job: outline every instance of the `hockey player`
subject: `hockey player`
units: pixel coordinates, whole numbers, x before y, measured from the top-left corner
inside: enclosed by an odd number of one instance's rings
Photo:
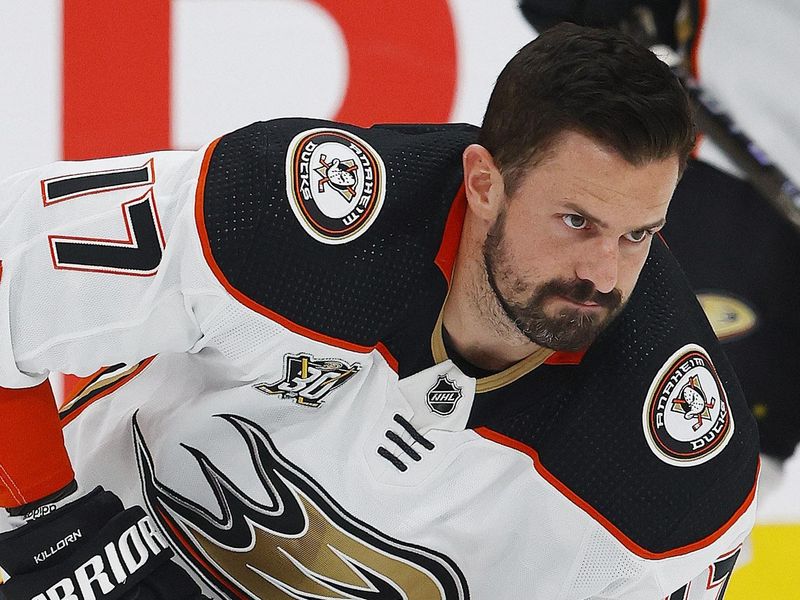
[[[673,59],[681,58],[679,69],[702,83],[703,91],[696,100],[705,106],[707,131],[697,160],[692,160],[673,197],[663,236],[690,281],[735,371],[758,424],[761,452],[759,496],[762,502],[780,485],[784,463],[800,444],[800,404],[797,399],[800,376],[796,363],[800,354],[800,315],[796,309],[796,290],[800,288],[800,245],[798,205],[789,209],[784,200],[796,185],[771,172],[775,163],[796,181],[800,178],[798,164],[800,116],[791,86],[797,84],[788,74],[797,70],[798,53],[780,52],[781,40],[794,45],[794,20],[779,0],[757,5],[691,0],[609,0],[568,3],[545,0],[520,0],[521,13],[539,31],[565,20],[586,25],[609,26],[636,33],[642,43],[672,50]],[[757,13],[762,22],[751,34],[771,43],[749,43],[739,60],[729,61],[734,50],[742,48],[742,34],[750,29]],[[726,128],[710,120],[722,105],[732,111],[726,117],[735,121]],[[738,164],[737,177],[714,166],[730,169]],[[747,153],[738,146],[746,142]]]
[[[16,528],[0,537],[5,598],[197,598],[188,574],[213,598],[604,599],[720,599],[754,515],[758,438],[740,389],[687,283],[658,234],[695,137],[687,100],[675,77],[651,53],[619,34],[566,25],[555,27],[521,50],[500,74],[481,129],[457,125],[357,127],[317,120],[287,119],[258,123],[224,136],[198,152],[166,152],[52,166],[14,176],[2,185],[0,310],[5,336],[0,339],[0,498]],[[94,373],[57,416],[44,377],[49,370],[88,374],[101,365],[112,365]]]

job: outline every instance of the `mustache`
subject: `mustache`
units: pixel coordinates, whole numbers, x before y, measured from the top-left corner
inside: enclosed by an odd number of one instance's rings
[[[530,304],[539,304],[546,298],[550,296],[560,296],[578,303],[592,302],[609,310],[615,310],[622,303],[622,293],[616,288],[606,293],[598,291],[592,281],[580,279],[571,281],[558,279],[541,284]]]

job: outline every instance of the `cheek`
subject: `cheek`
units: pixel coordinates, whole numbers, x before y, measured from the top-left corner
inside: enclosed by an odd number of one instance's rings
[[[570,255],[571,249],[569,245],[562,244],[541,232],[531,229],[524,231],[518,231],[513,243],[508,244],[509,256],[511,262],[521,279],[529,283],[538,284],[546,280],[565,277],[568,273],[571,260]]]
[[[592,241],[585,236],[580,236],[581,232],[572,231],[562,226],[562,229],[547,232],[544,243],[537,244],[537,256],[541,271],[547,273],[547,279],[558,279],[568,281],[573,281],[579,268],[587,253],[593,251]]]
[[[535,286],[554,279],[570,281],[574,280],[576,270],[582,256],[589,251],[576,232],[567,228],[560,219],[553,219],[543,215],[527,216],[514,220],[510,214],[505,224],[504,240],[506,264],[513,268],[519,281],[525,283],[528,287]]]

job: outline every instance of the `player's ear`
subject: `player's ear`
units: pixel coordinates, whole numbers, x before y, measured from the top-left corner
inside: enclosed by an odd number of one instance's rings
[[[491,154],[486,148],[478,144],[471,144],[464,151],[462,157],[466,197],[470,209],[478,218],[490,222],[494,221],[505,200],[503,176],[497,167]]]

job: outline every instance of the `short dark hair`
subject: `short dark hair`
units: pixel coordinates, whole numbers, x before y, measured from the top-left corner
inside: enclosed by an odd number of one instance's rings
[[[538,163],[562,132],[571,131],[582,133],[617,152],[630,163],[638,166],[675,156],[679,157],[681,174],[695,143],[696,129],[688,97],[680,82],[667,65],[632,38],[618,31],[598,29],[563,23],[545,31],[516,54],[500,74],[487,107],[478,141],[491,153],[504,178],[507,193],[512,193],[528,168]]]

